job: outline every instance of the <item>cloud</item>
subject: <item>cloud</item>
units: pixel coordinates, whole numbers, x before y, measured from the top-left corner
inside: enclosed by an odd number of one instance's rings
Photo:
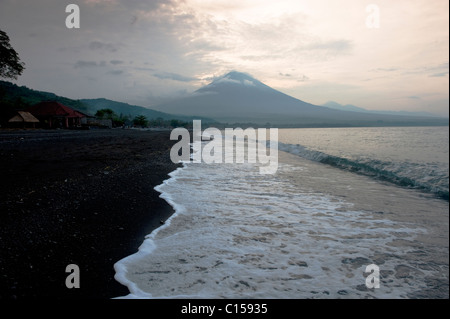
[[[429,76],[432,77],[443,77],[449,74],[449,63],[448,61],[446,62],[435,66],[431,66],[425,69],[425,71],[431,73]]]
[[[106,65],[105,61],[98,62],[92,61],[84,61],[80,60],[75,63],[74,68],[87,68],[98,67],[102,67],[106,66]]]
[[[112,4],[116,3],[116,0],[85,0],[83,1],[87,4]]]
[[[365,25],[365,5],[358,0],[346,0],[344,5],[328,0],[306,2],[295,0],[213,0],[82,0],[78,2],[81,10],[81,29],[68,30],[64,24],[66,3],[55,0],[25,1],[1,0],[0,19],[14,46],[27,66],[26,72],[18,79],[19,83],[34,88],[76,98],[104,96],[125,101],[143,99],[151,90],[155,96],[169,95],[180,90],[194,91],[216,75],[232,69],[248,73],[267,84],[302,99],[339,99],[351,101],[358,90],[364,90],[370,97],[385,96],[384,101],[360,97],[364,107],[381,102],[389,106],[393,98],[402,97],[406,106],[416,102],[426,107],[436,97],[424,97],[425,93],[440,93],[439,97],[448,96],[448,2],[437,0],[431,6],[427,0],[405,1],[380,0],[382,27],[376,30],[368,30]],[[326,81],[359,87],[354,89],[318,85]],[[126,75],[135,85],[125,88],[123,79]],[[95,76],[96,86],[85,79],[87,75]],[[407,96],[420,96],[422,100],[413,99]]]
[[[154,72],[155,70],[154,68],[142,67],[136,67],[133,69],[141,71],[145,71]]]
[[[293,75],[289,73],[285,73],[279,72],[279,76],[280,76],[285,79],[297,81],[295,82],[305,82],[310,80],[311,79],[307,76],[303,74],[301,75]]]
[[[371,70],[371,71],[380,72],[392,72],[399,71],[400,69],[396,67],[392,67],[390,68],[379,68]]]
[[[107,74],[116,75],[120,75],[124,73],[124,71],[122,70],[111,70],[107,72]]]
[[[242,84],[241,83],[241,81],[235,79],[227,78],[229,77],[224,77],[214,81],[214,84],[223,83]]]
[[[117,65],[124,64],[124,61],[118,60],[111,60],[110,63],[114,65]]]
[[[339,40],[332,40],[316,42],[301,47],[301,49],[306,50],[311,50],[315,51],[315,50],[332,52],[335,53],[348,53],[353,47],[353,45],[351,41],[343,39]]]
[[[443,77],[449,74],[449,72],[447,71],[445,72],[437,73],[429,75],[431,77]]]
[[[416,67],[410,68],[405,70],[404,74],[409,75],[413,75],[418,74],[423,75],[427,75],[430,77],[443,77],[449,74],[449,64],[448,62],[437,65],[435,65]]]
[[[398,72],[404,75],[427,75],[430,77],[443,77],[449,74],[449,63],[445,62],[437,65],[423,66],[416,66],[405,68],[398,67],[378,68],[370,70],[368,71],[372,72]]]
[[[134,10],[132,9],[141,10],[149,10],[147,11],[155,10],[162,6],[168,6],[177,1],[175,0],[153,0],[149,1],[135,0],[83,0],[83,2],[91,7],[106,8],[110,9],[112,7],[116,7],[125,8],[129,10]]]
[[[160,79],[168,79],[181,82],[190,82],[198,80],[192,77],[188,77],[181,75],[173,73],[167,72],[161,72],[159,73],[154,73],[153,76]]]
[[[276,60],[281,59],[283,58],[283,54],[260,54],[258,55],[252,55],[240,56],[240,59],[246,61],[257,62],[266,60]]]
[[[103,43],[99,41],[93,41],[89,43],[89,49],[94,50],[92,51],[98,50],[102,50],[110,52],[115,52],[118,50],[114,45],[106,43]]]

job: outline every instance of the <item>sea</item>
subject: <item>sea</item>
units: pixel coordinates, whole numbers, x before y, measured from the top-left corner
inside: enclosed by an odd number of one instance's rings
[[[117,298],[153,298],[314,299],[370,299],[449,298],[449,127],[373,127],[369,128],[307,128],[278,130],[278,168],[275,174],[261,174],[258,163],[195,163],[187,161],[156,189],[176,211],[165,224],[148,235],[136,253],[115,263],[116,280],[128,287],[130,294]]]

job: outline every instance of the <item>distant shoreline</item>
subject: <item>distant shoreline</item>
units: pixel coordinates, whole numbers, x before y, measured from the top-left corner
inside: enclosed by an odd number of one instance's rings
[[[162,183],[178,166],[170,161],[170,149],[174,141],[170,141],[169,131],[110,130],[80,131],[0,131],[0,171],[2,178],[0,184],[0,299],[54,298],[59,299],[106,299],[128,294],[128,289],[115,281],[113,264],[121,259],[136,252],[148,234],[173,214],[173,208],[160,197],[154,187]],[[68,275],[65,271],[67,264],[77,264],[80,269],[80,288],[67,289],[65,282]]]

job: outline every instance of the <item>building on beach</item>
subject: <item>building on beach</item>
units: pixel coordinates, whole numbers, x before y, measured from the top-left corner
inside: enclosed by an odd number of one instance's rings
[[[36,124],[40,122],[37,118],[30,113],[28,112],[22,111],[18,111],[18,113],[8,120],[8,124],[14,126],[18,126],[25,127],[30,126],[34,128]]]
[[[88,115],[73,109],[67,106],[55,101],[44,101],[27,108],[25,111],[30,113],[40,121],[45,127],[52,128],[72,128],[81,127],[82,122],[80,121],[84,118],[88,117]]]

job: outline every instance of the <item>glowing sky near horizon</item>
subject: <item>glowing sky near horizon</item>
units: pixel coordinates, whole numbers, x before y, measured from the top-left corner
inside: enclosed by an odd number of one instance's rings
[[[245,72],[272,87],[307,102],[319,105],[331,100],[343,104],[353,104],[367,109],[421,111],[447,116],[449,112],[448,86],[449,82],[449,2],[445,0],[369,0],[317,0],[313,1],[293,0],[159,0],[149,1],[127,0],[87,0],[75,2],[80,8],[80,29],[67,29],[65,25],[67,3],[54,0],[20,1],[0,0],[0,28],[10,36],[12,45],[26,64],[26,70],[16,83],[35,89],[49,91],[71,98],[106,98],[150,107],[169,98],[185,95],[208,83],[215,77],[232,70]],[[365,10],[369,4],[375,4],[380,11],[379,28],[369,28],[366,22],[370,13]]]

